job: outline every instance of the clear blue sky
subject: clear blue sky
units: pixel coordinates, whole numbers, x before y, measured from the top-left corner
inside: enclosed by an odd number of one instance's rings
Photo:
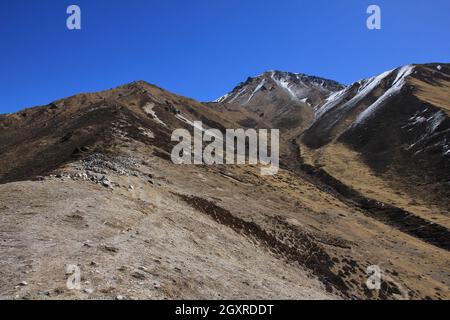
[[[0,113],[12,112],[27,107],[45,104],[57,99],[78,93],[102,90],[140,79],[156,84],[168,90],[204,101],[212,100],[230,90],[240,81],[269,69],[277,69],[323,76],[347,84],[403,64],[429,62],[450,62],[450,0],[308,0],[40,0],[1,0],[0,5]],[[366,27],[366,8],[373,3],[382,7],[382,31],[369,31]],[[66,27],[66,8],[71,4],[80,5],[82,12],[82,31],[69,31]]]

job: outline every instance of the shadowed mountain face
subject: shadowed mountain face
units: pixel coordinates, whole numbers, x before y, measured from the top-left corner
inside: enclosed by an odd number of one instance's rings
[[[433,201],[439,201],[448,210],[447,198],[449,194],[450,180],[450,69],[448,64],[430,64],[428,65],[411,65],[389,71],[371,79],[360,81],[330,96],[325,104],[316,109],[316,119],[310,128],[303,134],[302,141],[306,147],[318,151],[333,145],[343,144],[361,155],[362,160],[378,175],[393,173],[405,189],[421,189],[425,185],[429,185],[437,196]],[[422,190],[421,194],[427,196],[428,191]]]
[[[203,103],[176,95],[142,81],[97,93],[82,94],[0,117],[0,237],[7,245],[0,247],[0,297],[47,298],[176,298],[321,299],[360,298],[364,299],[449,298],[450,227],[448,202],[450,125],[450,66],[446,64],[428,64],[402,67],[345,87],[334,81],[299,74],[271,71],[249,79],[215,102]],[[202,121],[205,129],[280,128],[281,170],[276,176],[260,176],[260,167],[252,165],[236,166],[175,165],[169,156],[176,142],[171,141],[172,131],[182,128],[193,132],[194,121]],[[66,289],[65,265],[79,263],[92,290],[72,291]],[[383,271],[382,289],[374,292],[366,287],[367,267],[377,264]],[[25,280],[28,286],[15,286]]]

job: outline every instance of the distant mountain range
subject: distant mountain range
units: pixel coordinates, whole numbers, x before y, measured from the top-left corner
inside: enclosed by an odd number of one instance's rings
[[[287,299],[312,298],[351,299],[449,298],[450,226],[450,63],[432,63],[405,66],[344,86],[335,81],[297,73],[271,71],[249,78],[215,101],[203,103],[177,95],[141,80],[102,92],[81,94],[8,115],[0,115],[0,239],[12,245],[0,248],[0,297],[41,298],[42,291],[52,298],[182,298],[270,298]],[[281,171],[275,177],[261,177],[257,166],[182,166],[171,163],[172,131],[179,128],[193,131],[194,121],[202,121],[205,128],[225,129],[230,128],[280,129]],[[71,261],[82,265],[91,290],[74,293],[61,288],[66,280],[61,269]],[[366,268],[378,264],[387,276],[380,291],[368,291]],[[25,281],[28,285],[10,286]]]

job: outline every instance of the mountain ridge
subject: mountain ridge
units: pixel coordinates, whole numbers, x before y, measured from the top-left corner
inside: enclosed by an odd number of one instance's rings
[[[303,82],[303,84],[313,84],[317,86],[321,86],[324,88],[341,89],[345,87],[336,81],[320,77],[309,75],[302,73],[298,73],[276,70],[268,70],[259,75],[252,77],[248,77],[247,80],[240,83],[232,89],[233,90],[212,102],[232,102],[239,97],[239,92],[244,87],[255,81],[260,83],[253,92],[253,95],[265,87],[263,82],[269,80],[273,80],[277,85],[282,87],[289,91],[294,98],[297,96],[288,87],[296,83]],[[251,96],[246,103],[250,102]],[[238,96],[233,96],[234,92]]]

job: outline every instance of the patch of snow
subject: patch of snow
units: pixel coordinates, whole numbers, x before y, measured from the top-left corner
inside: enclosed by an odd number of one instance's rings
[[[369,94],[380,84],[382,80],[389,76],[394,70],[389,70],[375,77],[370,78],[365,80],[360,80],[348,87],[340,91],[334,93],[329,96],[324,104],[315,110],[315,122],[319,119],[330,110],[337,106],[338,106],[345,94],[351,88],[355,85],[359,85],[358,91],[356,95],[350,100],[340,107],[340,109],[346,109],[351,106],[355,105],[361,101]]]
[[[194,121],[191,120],[187,118],[183,115],[180,113],[178,114],[176,114],[175,117],[180,120],[192,126],[194,126]]]
[[[422,123],[428,120],[424,117],[420,116],[417,117],[412,117],[410,120],[413,122],[411,123],[412,125]]]
[[[443,155],[446,156],[448,156],[446,155],[450,156],[450,147],[449,145],[445,145],[447,146],[444,146],[444,151]]]
[[[450,145],[447,140],[446,138],[443,144],[443,155],[446,156],[450,156]]]
[[[380,106],[389,98],[393,96],[399,92],[405,83],[406,78],[414,72],[414,66],[408,65],[401,68],[397,71],[397,75],[391,87],[375,102],[367,108],[360,114],[352,125],[352,127],[356,126],[366,121],[369,117],[373,115],[378,108]],[[366,86],[371,88],[370,91],[371,91],[377,86],[372,84],[374,83],[378,83],[388,75],[384,73],[382,78],[378,76],[378,79],[371,84]],[[364,88],[363,91],[367,91]],[[388,73],[389,75],[392,71]]]
[[[247,88],[245,87],[241,89],[229,102],[230,103],[234,102],[236,99],[246,92]]]
[[[429,118],[427,120],[430,124],[429,129],[429,133],[431,134],[435,132],[435,131],[439,126],[446,118],[445,112],[439,111]]]
[[[275,79],[275,74],[276,73],[272,72],[271,77],[277,84],[278,85],[283,88],[290,93],[290,94],[294,99],[298,99],[296,95],[289,86],[290,86],[291,83],[285,78]]]
[[[312,83],[314,86],[324,88],[325,86],[325,81],[323,80],[321,81],[313,81]]]
[[[249,98],[245,104],[248,104],[255,94],[257,92],[262,88],[265,83],[265,79],[264,78],[261,82],[255,89],[252,93]]]
[[[336,106],[340,100],[341,97],[347,92],[348,88],[347,88],[340,91],[333,93],[328,97],[323,105],[315,109],[315,118],[316,120],[320,118],[329,110]]]
[[[147,103],[143,108],[146,113],[151,115],[153,119],[154,120],[158,123],[166,127],[168,126],[160,119],[159,118],[156,113],[153,109],[155,106],[155,104],[153,103]]]
[[[442,66],[440,65],[439,65],[435,68],[437,68],[437,70],[441,71],[442,70]]]
[[[385,72],[378,76],[371,78],[366,81],[362,81],[362,86],[359,88],[358,93],[350,102],[355,103],[360,101],[364,98],[378,86],[381,82],[384,79],[388,76],[394,71],[392,70]]]
[[[420,143],[434,134],[436,130],[446,118],[446,114],[442,111],[438,111],[431,116],[427,118],[423,117],[412,117],[409,121],[413,121],[406,126],[409,126],[424,123],[426,124],[426,130],[425,134],[420,137],[417,141],[410,145],[407,149],[408,150],[413,148]],[[445,150],[448,146],[445,141],[442,143],[444,151],[444,155],[446,155],[448,150]]]
[[[149,138],[153,139],[154,137],[154,135],[152,131],[144,128],[142,127],[140,127],[138,128],[143,135],[148,137]]]
[[[228,93],[224,95],[214,101],[214,102],[219,103],[225,101],[230,95],[230,93]]]
[[[300,99],[300,102],[310,105],[309,101],[308,103],[308,98],[304,97],[306,98]]]

